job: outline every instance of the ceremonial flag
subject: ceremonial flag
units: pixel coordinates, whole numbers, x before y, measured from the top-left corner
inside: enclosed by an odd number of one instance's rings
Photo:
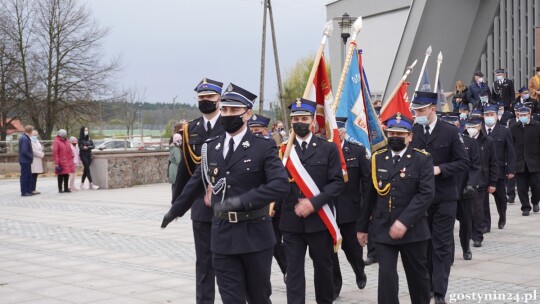
[[[380,115],[380,119],[382,123],[392,116],[399,112],[404,116],[409,117],[407,118],[413,119],[412,114],[410,110],[410,102],[408,98],[407,89],[409,83],[403,82],[400,87],[398,91],[390,101],[385,104],[381,110]]]
[[[347,176],[346,171],[346,164],[341,147],[341,142],[339,136],[338,129],[334,113],[332,110],[333,96],[324,58],[322,54],[321,56],[308,98],[309,100],[316,101],[317,105],[316,114],[317,124],[319,125],[318,134],[325,135],[326,138],[331,139],[336,145],[340,154],[341,164],[344,176],[345,178]],[[326,134],[327,126],[330,133]],[[323,109],[318,109],[320,104]]]
[[[386,139],[381,125],[378,118],[375,110],[371,101],[371,95],[364,67],[363,68],[362,50],[358,50],[358,54],[359,70],[362,71],[361,84],[366,116],[368,124],[368,131],[369,139],[371,147],[368,150],[369,152],[377,150],[382,147],[386,145]]]
[[[349,140],[357,142],[365,146],[367,150],[371,153],[371,149],[369,137],[369,131],[362,88],[361,81],[358,58],[356,49],[355,47],[343,86],[338,107],[336,112],[336,116],[343,117],[348,117],[346,124],[346,131],[349,136]]]
[[[440,75],[439,75],[437,87],[438,98],[437,109],[443,112],[450,112],[450,108],[445,95],[444,93],[444,89]]]
[[[431,92],[432,90],[430,85],[429,76],[427,69],[425,69],[421,79],[421,83],[420,86],[419,91],[427,92]]]

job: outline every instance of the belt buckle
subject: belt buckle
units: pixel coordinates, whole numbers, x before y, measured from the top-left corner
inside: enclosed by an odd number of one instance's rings
[[[228,219],[230,223],[238,223],[237,212],[233,212],[231,211],[229,212],[228,213]]]

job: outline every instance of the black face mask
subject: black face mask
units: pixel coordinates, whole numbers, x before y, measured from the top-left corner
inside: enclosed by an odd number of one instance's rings
[[[397,152],[401,151],[406,148],[405,142],[405,138],[399,137],[388,137],[388,145],[391,149],[392,151]]]
[[[379,113],[382,107],[378,106],[373,108],[375,109],[374,110],[378,113]]]
[[[217,107],[216,108],[216,103],[212,101],[204,99],[203,99],[199,101],[199,107],[198,105],[200,112],[202,112],[204,114],[208,114],[213,112],[216,111]]]
[[[302,138],[308,135],[310,131],[310,124],[306,123],[297,122],[293,124],[293,129],[296,134]]]
[[[244,124],[242,117],[248,111],[236,116],[221,116],[222,118],[221,123],[222,121],[222,125],[227,133],[231,134],[234,133],[240,129]]]

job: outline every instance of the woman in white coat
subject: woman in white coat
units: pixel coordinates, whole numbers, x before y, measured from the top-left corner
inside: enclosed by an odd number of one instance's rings
[[[75,187],[75,181],[77,173],[77,170],[80,164],[80,158],[79,153],[80,153],[78,144],[78,140],[76,137],[72,136],[70,138],[71,147],[74,156],[73,159],[75,170],[73,173],[70,173],[70,191],[77,191],[81,189]]]
[[[43,164],[43,160],[44,154],[42,146],[38,139],[38,132],[34,130],[32,134],[31,141],[32,150],[33,154],[33,161],[31,165],[32,179],[32,194],[36,195],[41,193],[36,191],[36,187],[38,175],[44,172]]]

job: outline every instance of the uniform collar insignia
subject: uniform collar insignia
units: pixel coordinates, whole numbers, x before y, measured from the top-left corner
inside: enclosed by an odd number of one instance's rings
[[[221,143],[218,143],[215,148],[215,150],[219,150],[220,149]]]
[[[246,149],[250,147],[250,145],[249,140],[248,142],[247,140],[243,142],[242,145],[244,149]]]

